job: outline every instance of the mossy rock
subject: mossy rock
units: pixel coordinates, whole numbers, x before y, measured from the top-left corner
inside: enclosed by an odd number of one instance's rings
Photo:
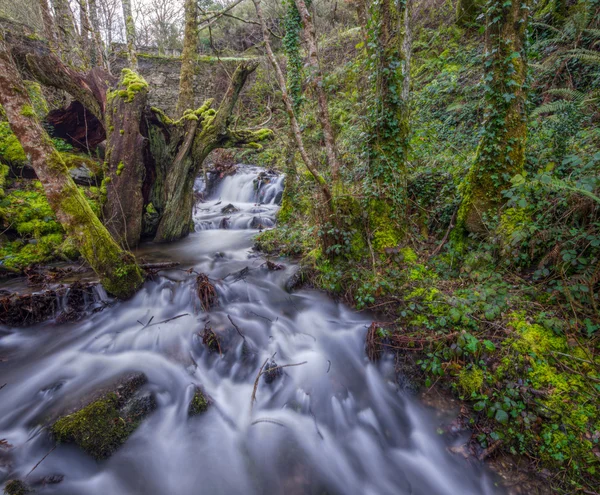
[[[137,428],[141,424],[142,420],[156,408],[156,403],[154,398],[151,394],[139,392],[148,379],[142,374],[138,374],[123,381],[111,391],[104,394],[99,398],[70,414],[61,417],[51,426],[50,430],[55,440],[59,443],[74,444],[98,460],[110,457],[127,439]]]
[[[32,492],[32,491],[27,484],[20,480],[10,480],[5,486],[4,490],[4,494],[9,495],[24,495]]]
[[[188,408],[188,416],[195,416],[206,412],[211,402],[206,396],[200,387],[195,387],[194,394]]]

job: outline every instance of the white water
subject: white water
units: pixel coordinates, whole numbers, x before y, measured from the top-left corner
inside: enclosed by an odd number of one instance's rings
[[[0,385],[8,383],[0,392],[0,439],[5,438],[14,448],[0,451],[0,479],[23,478],[54,445],[41,425],[46,415],[125,372],[140,371],[146,374],[159,406],[109,460],[97,462],[73,446],[59,445],[27,479],[32,482],[57,473],[65,477],[58,485],[37,486],[38,493],[102,495],[111,494],[209,494],[338,494],[342,495],[387,494],[457,495],[503,493],[494,488],[484,469],[448,453],[428,412],[413,398],[398,389],[391,361],[371,365],[364,354],[364,336],[371,319],[331,300],[321,292],[305,290],[290,295],[282,288],[295,269],[291,263],[282,271],[267,271],[263,259],[251,250],[255,230],[241,230],[260,207],[261,222],[273,222],[277,207],[272,202],[283,179],[258,189],[267,204],[258,206],[253,184],[258,170],[247,168],[236,176],[226,178],[208,203],[200,204],[194,217],[198,232],[171,246],[146,245],[137,255],[150,259],[173,259],[210,276],[219,292],[220,306],[203,314],[194,295],[194,277],[183,270],[164,272],[127,302],[118,303],[77,323],[58,325],[49,322],[24,329],[0,328]],[[250,408],[254,380],[262,363],[274,353],[278,365],[307,362],[303,365],[285,368],[284,376],[270,385],[261,380],[252,412]],[[195,385],[201,385],[215,401],[207,413],[190,419],[186,412]],[[220,335],[226,350],[222,356],[206,351],[199,334],[207,323]],[[241,211],[228,215],[236,229],[216,230],[222,216],[219,208],[233,202]],[[243,353],[243,342],[226,317],[230,314],[255,352]],[[187,312],[187,316],[166,323],[143,326],[152,316],[155,323]],[[235,274],[248,267],[244,278]]]

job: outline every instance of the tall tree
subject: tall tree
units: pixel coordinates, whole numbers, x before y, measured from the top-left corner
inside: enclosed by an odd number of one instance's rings
[[[510,179],[523,171],[527,133],[526,97],[527,93],[527,61],[525,48],[530,7],[527,0],[519,1],[489,0],[487,4],[485,50],[485,76],[487,105],[483,132],[474,162],[463,185],[463,199],[457,217],[458,232],[485,232],[482,215],[497,210],[504,202],[502,192],[510,186]]]
[[[178,99],[176,108],[176,112],[179,117],[183,115],[184,110],[194,108],[194,90],[195,58],[198,52],[198,45],[199,41],[198,30],[198,11],[197,0],[185,0],[184,9],[185,27],[183,48],[180,75],[180,82]]]
[[[378,203],[377,208],[396,223],[402,231],[406,221],[406,166],[409,137],[409,108],[403,95],[405,72],[407,62],[404,39],[402,30],[406,4],[403,0],[376,0],[371,4],[368,51],[372,70],[371,77],[374,89],[374,100],[370,117],[369,140],[369,174],[367,186]]]
[[[328,101],[323,84],[323,74],[319,58],[316,32],[313,20],[311,15],[304,0],[294,0],[301,17],[304,28],[305,38],[307,45],[308,65],[310,69],[309,78],[310,83],[317,98],[318,108],[318,116],[323,132],[327,159],[334,182],[338,180],[339,170],[339,164],[333,131],[328,106]]]
[[[73,13],[70,7],[69,0],[52,0],[54,11],[54,17],[58,35],[58,40],[61,56],[65,62],[73,67],[80,68],[85,68],[84,57],[81,49],[80,38],[76,28],[76,25]]]
[[[280,66],[272,49],[269,30],[266,23],[261,4],[261,0],[253,0],[256,12],[261,28],[266,52],[269,60],[274,69],[281,92],[282,98],[290,123],[295,142],[299,152],[307,168],[322,191],[328,210],[333,213],[332,195],[329,186],[318,170],[315,164],[308,154],[303,139],[301,129],[295,114],[292,101],[286,87],[286,81]]]
[[[43,22],[44,30],[44,35],[48,42],[51,49],[57,53],[59,53],[59,47],[57,41],[54,20],[50,12],[50,7],[47,0],[39,0],[40,5],[40,9]]]
[[[135,24],[132,11],[131,0],[121,0],[123,12],[123,16],[125,25],[125,30],[127,46],[127,50],[130,70],[137,71],[138,63],[137,64],[136,33]]]
[[[82,255],[99,276],[107,291],[119,297],[128,297],[143,283],[143,277],[132,255],[120,248],[93,212],[86,200],[69,175],[68,169],[43,128],[34,112],[25,87],[6,43],[0,33],[0,102],[4,108],[11,128],[19,140],[44,188],[46,196],[59,221],[69,236],[74,241]]]

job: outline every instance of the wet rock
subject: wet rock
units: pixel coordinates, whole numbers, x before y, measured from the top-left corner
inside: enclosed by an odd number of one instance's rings
[[[201,273],[196,276],[196,293],[200,301],[201,306],[203,311],[208,311],[212,307],[218,305],[218,295],[216,290],[214,286],[210,281],[206,274]]]
[[[280,205],[281,205],[283,193],[283,190],[278,192],[277,193],[275,197],[275,201],[274,199],[275,204]]]
[[[268,259],[265,263],[268,270],[273,271],[277,271],[282,270],[285,268],[284,265],[278,264],[273,262],[269,260]]]
[[[195,387],[194,394],[188,408],[188,416],[195,416],[204,413],[208,408],[210,404],[210,401],[205,395],[200,387]]]
[[[110,457],[127,439],[156,407],[156,402],[152,394],[141,389],[148,382],[144,374],[135,374],[125,379],[110,391],[75,411],[59,418],[50,428],[51,434],[58,443],[65,443],[74,444],[98,460]]]
[[[206,326],[202,334],[202,342],[207,349],[211,352],[215,352],[222,353],[221,349],[220,340],[216,333],[215,333],[211,327]]]
[[[28,326],[37,323],[56,317],[58,322],[74,321],[84,316],[86,311],[95,304],[94,293],[95,283],[81,283],[77,282],[67,286],[62,284],[56,288],[31,293],[19,294],[14,293],[7,295],[0,296],[0,324],[16,327]]]
[[[231,214],[240,211],[239,208],[235,207],[234,205],[230,203],[221,209],[221,213],[226,214]]]
[[[253,217],[253,218],[250,224],[250,228],[253,229],[261,229],[261,230],[265,228],[260,217]]]
[[[283,375],[283,369],[278,367],[276,361],[272,360],[265,366],[265,370],[263,371],[263,375],[265,383],[270,384],[272,383]]]
[[[226,217],[222,218],[219,224],[219,229],[220,229],[224,230],[229,229],[229,217]]]
[[[294,290],[298,289],[308,280],[308,276],[306,272],[301,268],[300,268],[289,278],[286,280],[284,288],[289,293],[293,292]]]
[[[27,484],[20,480],[9,480],[4,489],[4,494],[9,495],[24,495],[33,492]]]

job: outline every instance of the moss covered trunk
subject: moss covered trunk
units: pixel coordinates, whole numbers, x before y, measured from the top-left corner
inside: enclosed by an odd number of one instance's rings
[[[526,96],[527,76],[527,65],[525,48],[529,7],[527,2],[505,2],[498,0],[490,0],[487,6],[485,79],[487,106],[483,135],[478,148],[475,160],[463,185],[463,199],[457,218],[457,232],[482,233],[486,231],[483,221],[483,214],[497,210],[503,203],[502,192],[510,186],[510,180],[514,175],[522,173],[525,160],[525,146],[527,134]]]
[[[105,178],[107,200],[103,210],[105,224],[115,239],[125,247],[130,248],[138,245],[142,232],[142,217],[144,209],[144,199],[142,190],[145,174],[145,149],[147,141],[140,131],[140,125],[147,101],[148,85],[141,77],[126,68],[116,89],[108,93],[106,107],[105,127],[107,132],[107,146]]]
[[[272,133],[268,130],[250,131],[229,129],[232,114],[240,93],[248,77],[257,67],[257,62],[244,62],[237,68],[227,91],[217,111],[211,109],[212,100],[209,100],[196,110],[187,110],[180,121],[170,123],[163,118],[163,123],[176,128],[175,136],[183,135],[182,143],[177,148],[177,153],[165,176],[164,183],[164,207],[155,237],[156,242],[171,241],[186,236],[190,230],[193,200],[193,189],[194,181],[209,153],[218,148],[236,148],[241,147],[260,148],[258,142],[271,137]]]
[[[177,116],[181,117],[186,109],[190,109],[194,107],[195,101],[193,87],[195,71],[195,58],[198,51],[199,36],[198,35],[198,8],[196,0],[186,0],[184,5],[185,25],[183,48],[180,75],[180,82],[178,99],[176,109]]]
[[[0,37],[0,102],[4,107],[12,130],[18,138],[44,188],[49,203],[66,232],[73,240],[82,255],[99,276],[102,283],[109,292],[120,297],[130,296],[143,283],[143,277],[131,254],[121,249],[93,212],[86,200],[69,175],[68,170],[39,121],[33,109],[20,75],[13,61],[4,39]]]
[[[402,29],[407,3],[390,0],[380,0],[371,4],[369,24],[369,40],[368,47],[372,72],[371,78],[373,95],[368,133],[369,138],[368,149],[369,153],[368,176],[366,186],[372,198],[368,203],[371,235],[381,235],[381,223],[385,224],[385,230],[393,230],[394,234],[387,237],[394,239],[392,245],[402,238],[407,222],[407,174],[406,165],[410,131],[409,124],[408,90],[403,95],[404,85],[404,69],[407,59],[404,49],[410,49],[410,44],[406,45]]]

